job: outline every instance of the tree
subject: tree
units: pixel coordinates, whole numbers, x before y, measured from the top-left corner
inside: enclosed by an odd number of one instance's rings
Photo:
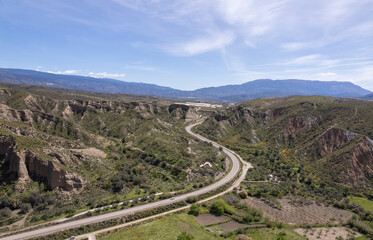
[[[198,216],[200,211],[200,209],[198,205],[194,203],[193,204],[192,203],[189,211],[189,214],[196,216]]]
[[[223,206],[226,204],[223,199],[219,199],[214,201],[210,208],[210,212],[215,214],[218,215],[222,215],[224,212],[225,207]]]
[[[194,238],[193,236],[185,232],[182,232],[177,238],[177,240],[193,240]]]

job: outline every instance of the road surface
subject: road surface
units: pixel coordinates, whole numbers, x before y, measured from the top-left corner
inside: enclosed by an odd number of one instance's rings
[[[0,238],[6,240],[20,240],[27,239],[39,236],[43,236],[47,235],[72,228],[76,228],[84,225],[101,222],[107,220],[119,218],[135,213],[162,206],[168,205],[175,202],[185,200],[189,197],[194,196],[198,196],[209,192],[219,188],[220,187],[233,180],[240,173],[240,161],[244,166],[242,173],[239,179],[231,188],[238,186],[240,182],[244,179],[247,170],[252,167],[249,163],[245,163],[239,156],[232,151],[204,137],[194,133],[190,130],[195,126],[202,123],[201,121],[185,127],[187,132],[200,140],[211,143],[214,147],[223,149],[224,153],[228,155],[232,162],[231,169],[223,178],[216,182],[201,189],[174,197],[130,208],[95,216],[63,223],[17,234]]]

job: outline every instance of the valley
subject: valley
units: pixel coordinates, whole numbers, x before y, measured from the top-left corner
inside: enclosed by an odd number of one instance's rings
[[[193,105],[160,98],[92,93],[32,86],[7,85],[1,91],[1,146],[2,196],[0,204],[11,215],[4,215],[1,229],[3,239],[50,239],[61,239],[78,234],[78,238],[106,236],[108,230],[131,228],[133,220],[137,224],[151,221],[151,215],[166,219],[181,215],[195,204],[202,212],[215,214],[212,206],[221,199],[225,205],[227,221],[203,226],[203,231],[208,231],[217,237],[233,239],[243,231],[252,236],[270,233],[260,232],[269,226],[286,226],[286,233],[296,237],[295,227],[304,226],[350,226],[364,234],[369,234],[370,211],[348,200],[356,196],[368,198],[372,189],[370,167],[373,160],[372,127],[369,122],[371,103],[362,100],[313,96],[294,96],[283,98],[259,99],[228,106],[211,107],[205,104]],[[258,231],[247,232],[253,225]],[[16,235],[5,235],[22,230]]]
[[[38,0],[0,1],[0,240],[310,240],[373,240],[373,0],[290,1],[286,0],[201,0],[195,1],[167,0],[66,0],[62,1]]]

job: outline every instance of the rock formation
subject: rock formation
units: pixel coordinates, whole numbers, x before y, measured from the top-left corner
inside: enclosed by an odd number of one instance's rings
[[[25,183],[31,179],[39,182],[43,182],[51,189],[60,188],[67,191],[80,191],[83,187],[83,180],[78,176],[63,169],[62,169],[53,162],[39,157],[30,151],[28,150],[24,150],[18,151],[14,138],[8,136],[0,135],[0,154],[9,166],[7,173],[12,178],[17,181],[16,190],[22,191],[24,182]]]

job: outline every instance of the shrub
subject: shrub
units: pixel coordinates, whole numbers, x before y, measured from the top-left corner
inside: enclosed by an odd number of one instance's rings
[[[200,209],[198,205],[194,203],[193,204],[192,203],[189,211],[189,214],[196,216],[198,216],[200,211]]]
[[[216,199],[212,204],[210,208],[210,212],[217,215],[222,215],[224,213],[232,214],[234,211],[234,209],[230,206],[222,199]]]
[[[76,210],[76,208],[72,206],[72,207],[69,208],[65,210],[65,213],[69,216],[73,216],[75,214]]]
[[[243,217],[244,224],[245,223],[250,223],[254,221],[254,219],[253,215],[249,214],[251,213],[246,213]]]
[[[20,208],[22,213],[24,213],[24,214],[29,212],[31,209],[32,208],[30,203],[25,203],[21,204]]]
[[[239,200],[235,195],[231,194],[227,194],[222,197],[222,198],[226,203],[230,205],[236,204],[240,201]]]
[[[3,207],[0,211],[0,217],[3,218],[7,218],[11,216],[12,214],[12,210],[11,212],[10,208],[6,207],[4,209]]]
[[[187,198],[186,201],[188,203],[194,203],[198,201],[198,198],[195,196],[191,196]]]
[[[193,240],[194,238],[193,236],[185,232],[182,232],[177,238],[177,240]]]
[[[246,191],[242,190],[244,191],[240,191],[239,194],[240,198],[242,199],[246,199],[247,198],[247,194]]]
[[[224,205],[225,203],[223,199],[219,199],[214,201],[210,208],[210,212],[217,215],[222,215],[224,212]]]

